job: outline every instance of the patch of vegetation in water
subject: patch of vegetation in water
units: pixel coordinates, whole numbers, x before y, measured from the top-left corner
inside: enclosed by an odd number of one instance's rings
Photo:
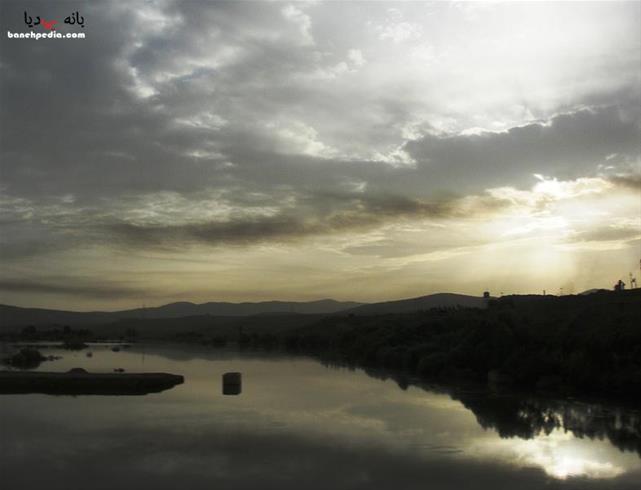
[[[37,349],[30,347],[23,347],[16,353],[4,359],[4,363],[13,367],[24,369],[30,369],[38,367],[42,362],[47,360],[48,358],[42,355]]]

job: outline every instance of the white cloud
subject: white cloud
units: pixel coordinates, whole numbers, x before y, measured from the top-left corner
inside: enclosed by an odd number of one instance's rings
[[[360,49],[350,49],[348,52],[348,58],[351,63],[356,67],[360,67],[364,65],[366,61]]]
[[[312,24],[311,17],[294,5],[290,4],[282,9],[282,13],[284,17],[297,26],[300,34],[301,43],[305,45],[314,45],[314,40],[311,32]]]
[[[330,147],[319,140],[318,132],[312,127],[300,121],[292,121],[294,122],[271,124],[268,126],[276,128],[276,134],[280,137],[284,144],[284,151],[288,153],[294,153],[323,158],[332,158],[337,154],[336,150]]]
[[[421,38],[423,29],[420,25],[408,22],[400,22],[396,23],[392,23],[379,27],[379,38],[382,40],[390,40],[395,43],[399,44],[411,40],[415,40]]]

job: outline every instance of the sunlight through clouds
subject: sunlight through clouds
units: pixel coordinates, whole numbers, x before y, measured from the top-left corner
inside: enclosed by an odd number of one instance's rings
[[[573,283],[576,291],[608,286],[638,264],[640,239],[639,218],[641,42],[639,9],[628,3],[574,3],[360,2],[177,2],[147,1],[133,14],[119,2],[105,1],[86,6],[86,16],[102,19],[83,44],[40,44],[35,52],[25,43],[10,43],[1,53],[2,191],[1,275],[13,285],[25,281],[24,292],[5,290],[6,302],[64,307],[73,297],[59,293],[28,295],[28,284],[76,281],[97,286],[129,276],[122,290],[140,289],[129,300],[133,306],[142,294],[164,301],[192,288],[195,300],[296,299],[321,296],[368,301],[451,290],[476,295],[481,291],[529,292]],[[3,25],[12,30],[27,7],[3,3]],[[87,308],[127,306],[124,295],[108,305],[103,297],[85,302]],[[276,286],[268,298],[254,286],[268,275]],[[38,111],[24,112],[24,100]]]

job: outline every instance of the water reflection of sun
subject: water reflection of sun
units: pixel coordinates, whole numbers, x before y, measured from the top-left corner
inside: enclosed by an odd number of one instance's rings
[[[563,479],[574,476],[586,476],[592,478],[611,478],[619,475],[623,473],[623,469],[608,462],[601,462],[584,459],[574,456],[561,456],[556,460],[548,461],[548,465],[542,465],[546,472],[550,475],[557,478]]]
[[[473,441],[468,448],[469,452],[480,458],[498,459],[520,467],[538,467],[542,469],[550,476],[557,479],[565,479],[573,477],[581,477],[595,479],[606,479],[616,477],[632,469],[641,466],[638,458],[631,454],[622,453],[604,441],[584,439],[577,439],[570,433],[558,429],[547,435],[542,435],[529,440],[515,439],[482,439]]]

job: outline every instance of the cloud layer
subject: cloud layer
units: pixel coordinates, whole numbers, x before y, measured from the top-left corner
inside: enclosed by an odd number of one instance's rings
[[[376,278],[394,275],[394,290],[370,292],[366,299],[410,293],[417,283],[400,279],[404,266],[385,262],[385,257],[458,250],[457,254],[479,253],[468,248],[503,241],[488,231],[497,220],[523,222],[511,228],[536,233],[542,222],[563,224],[554,244],[608,242],[623,265],[634,253],[639,205],[641,86],[640,11],[636,4],[590,4],[579,10],[567,4],[507,5],[502,4],[313,2],[183,2],[164,0],[125,6],[120,2],[54,5],[46,2],[5,2],[0,6],[3,31],[24,32],[23,10],[52,19],[78,9],[86,19],[86,39],[75,41],[2,40],[0,55],[0,149],[1,269],[8,301],[30,302],[37,291],[15,285],[45,283],[47,275],[100,285],[102,280],[125,281],[129,273],[104,271],[98,261],[120,257],[134,273],[138,289],[156,289],[160,275],[167,299],[186,292],[190,284],[173,288],[163,261],[206,262],[215,268],[263,253],[296,249],[315,268],[327,263],[326,252],[335,255],[326,275],[308,286],[330,296],[348,294],[331,290],[331,275],[351,270]],[[232,296],[242,300],[241,283],[269,274],[299,285],[298,264],[284,261],[277,270],[256,266],[239,273]],[[540,199],[540,182],[574,184],[597,178],[609,184],[590,194]],[[444,281],[437,273],[416,294],[438,287],[461,289],[461,283]],[[377,265],[363,266],[361,252],[384,243]],[[54,301],[73,306],[73,287]],[[589,207],[583,220],[570,208],[580,202]],[[190,268],[193,289],[209,294]],[[524,203],[514,197],[528,192],[539,197]],[[223,283],[215,283],[210,294],[224,290]],[[457,275],[461,266],[449,264],[451,275]],[[282,294],[296,296],[299,286]],[[494,284],[491,276],[478,281]]]

